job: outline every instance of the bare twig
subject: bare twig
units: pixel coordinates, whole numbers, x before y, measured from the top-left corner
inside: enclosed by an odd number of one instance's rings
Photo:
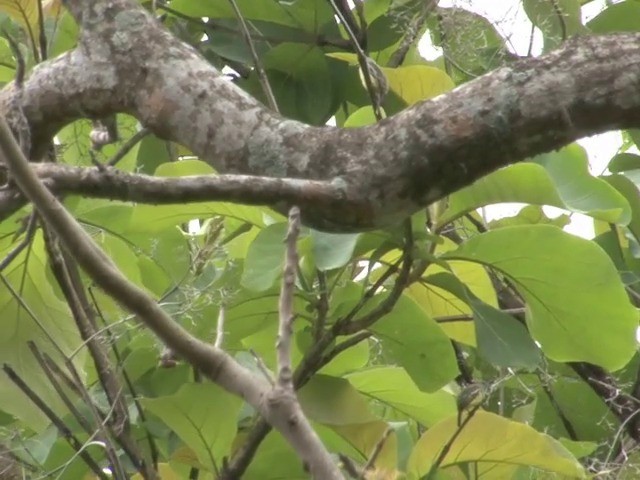
[[[314,324],[314,337],[316,340],[320,338],[324,330],[327,318],[329,307],[329,295],[326,274],[324,271],[317,271],[318,287],[318,298],[316,302],[316,309],[317,315]]]
[[[19,244],[14,247],[0,262],[0,273],[11,264],[11,263],[31,242],[37,226],[36,217],[34,213],[31,213],[29,217],[28,222],[26,229],[25,237],[21,240]]]
[[[296,207],[292,207],[289,214],[289,227],[286,238],[286,253],[284,271],[279,303],[279,322],[278,339],[276,344],[278,369],[277,380],[278,388],[294,393],[290,353],[290,347],[294,317],[293,304],[295,289],[296,270],[298,265],[297,243],[300,227],[300,210]]]
[[[552,406],[564,427],[570,439],[577,442],[579,439],[575,429],[558,402],[550,387],[547,379],[543,377],[542,373],[539,369],[536,373],[543,390],[547,396]]]
[[[460,422],[458,427],[449,440],[443,447],[431,467],[428,473],[423,478],[427,480],[432,480],[435,476],[438,469],[449,452],[453,444],[465,427],[470,421],[482,405],[476,405],[470,410],[465,418]]]
[[[108,166],[114,166],[139,142],[145,137],[150,134],[150,130],[144,127],[130,137],[120,148],[107,163]]]
[[[350,314],[336,322],[334,325],[334,329],[341,334],[352,334],[368,328],[385,315],[391,311],[401,296],[407,285],[413,261],[413,236],[411,223],[408,219],[405,223],[405,243],[402,256],[402,265],[394,284],[390,292],[383,302],[371,311],[357,320],[353,319],[354,315]]]
[[[363,468],[359,478],[364,480],[366,477],[366,472],[374,466],[375,462],[380,454],[384,445],[386,441],[393,431],[393,428],[387,428],[380,439],[376,443],[372,452]]]
[[[216,336],[214,344],[214,348],[222,348],[224,338],[225,326],[225,307],[222,303],[219,308],[219,312],[216,327]]]
[[[424,24],[431,13],[436,7],[439,0],[426,0],[423,4],[419,12],[411,19],[406,28],[406,32],[402,39],[400,45],[392,55],[387,64],[387,66],[394,68],[400,66],[403,62],[409,50],[415,43],[419,39],[419,35],[423,28]]]
[[[562,34],[561,40],[564,42],[567,38],[567,27],[563,12],[557,0],[549,0],[558,19],[560,23],[561,31],[561,36]]]
[[[375,116],[378,121],[383,118],[381,102],[384,96],[380,94],[380,87],[375,84],[375,79],[371,76],[376,67],[379,71],[379,75],[384,76],[384,75],[375,62],[367,54],[363,49],[356,34],[352,29],[349,22],[343,13],[340,7],[336,4],[336,0],[328,0],[336,15],[342,24],[350,40],[358,58],[358,61],[367,92],[369,93]]]
[[[8,364],[3,364],[3,370],[10,380],[38,407],[56,427],[63,437],[97,477],[102,480],[108,480],[107,476],[96,462],[85,449],[83,444],[77,438],[59,416],[55,414],[42,398],[40,398]]]
[[[260,83],[267,100],[269,107],[276,112],[279,112],[277,103],[267,76],[256,50],[246,22],[235,0],[229,0],[229,1],[240,24],[243,37],[250,51]]]

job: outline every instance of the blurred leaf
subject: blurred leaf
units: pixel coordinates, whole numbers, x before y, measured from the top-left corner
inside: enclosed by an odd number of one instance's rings
[[[25,383],[48,405],[58,414],[64,412],[61,401],[48,379],[27,346],[27,342],[34,342],[40,351],[49,355],[56,361],[62,361],[61,355],[69,356],[82,343],[67,305],[57,297],[50,281],[47,277],[47,262],[42,234],[37,232],[30,249],[24,251],[4,270],[0,287],[0,317],[3,321],[3,332],[0,343],[0,363],[10,366]],[[0,377],[0,404],[3,410],[21,420],[27,426],[36,431],[42,430],[50,422],[39,409],[2,373]],[[86,352],[82,348],[72,359],[81,372]],[[5,258],[6,250],[0,257]]]
[[[581,6],[579,0],[555,0],[551,2],[547,0],[523,0],[523,5],[524,9],[532,23],[543,33],[545,51],[556,48],[565,40],[582,31],[583,27],[581,21]]]
[[[247,20],[261,20],[294,27],[301,27],[309,31],[318,32],[318,27],[332,19],[332,11],[329,5],[321,0],[313,0],[288,4],[285,9],[278,1],[262,1],[257,3],[252,0],[236,0],[239,9]],[[227,1],[221,0],[203,0],[196,2],[189,0],[172,0],[171,8],[187,15],[200,18],[204,17],[213,18],[237,18],[231,4]]]
[[[640,3],[633,0],[627,0],[622,2],[611,4],[587,24],[588,27],[595,33],[610,33],[626,31],[635,32],[640,31]]]

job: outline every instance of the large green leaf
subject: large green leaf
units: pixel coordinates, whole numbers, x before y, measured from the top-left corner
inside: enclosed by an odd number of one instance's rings
[[[612,223],[627,224],[630,219],[630,208],[625,198],[603,180],[589,175],[587,160],[583,150],[579,147],[571,146],[560,151],[535,157],[536,163],[520,163],[499,170],[452,195],[447,209],[438,221],[441,226],[467,212],[487,205],[508,202],[519,202],[540,205],[550,205],[585,214]]]
[[[555,439],[539,432],[528,426],[491,413],[480,410],[475,414],[458,435],[440,464],[440,468],[468,462],[477,462],[485,467],[505,465],[516,465],[531,466],[575,478],[585,478],[584,469],[576,459]],[[408,465],[409,472],[417,477],[421,477],[429,473],[437,457],[459,428],[455,417],[451,417],[439,423],[427,431],[418,441],[410,457]]]
[[[219,471],[224,457],[229,455],[232,441],[236,434],[237,428],[237,420],[242,403],[241,399],[224,391],[219,387],[211,383],[185,383],[176,394],[157,398],[142,399],[141,402],[147,409],[158,417],[178,435],[186,445],[196,453],[199,462],[213,471]]]
[[[635,334],[638,323],[638,314],[629,301],[615,267],[604,251],[594,243],[571,235],[555,227],[542,225],[523,227],[507,227],[474,237],[462,244],[458,250],[445,254],[444,258],[462,259],[485,264],[510,277],[527,303],[527,323],[532,334],[550,358],[559,361],[587,361],[615,371],[628,362],[636,350]]]
[[[334,111],[332,80],[331,72],[324,53],[318,48],[300,43],[283,43],[272,49],[264,56],[264,67],[269,73],[270,83],[281,113],[289,118],[298,119],[307,123],[318,125],[324,125]],[[257,94],[255,83],[250,91]]]
[[[324,271],[339,268],[347,264],[351,259],[359,234],[336,234],[328,233],[312,230],[311,235],[316,266],[319,270]]]
[[[48,405],[60,415],[62,408],[61,401],[41,368],[28,348],[27,342],[34,342],[40,351],[52,356],[55,361],[61,361],[61,353],[68,357],[81,343],[79,336],[67,305],[57,297],[46,274],[47,264],[42,236],[39,232],[35,237],[31,248],[23,252],[3,273],[3,279],[0,283],[0,315],[3,331],[0,342],[0,363],[10,366],[25,383]],[[41,411],[19,391],[3,372],[0,376],[0,403],[2,410],[13,415],[35,430],[43,429],[49,422]],[[81,371],[84,360],[84,348],[74,357],[74,361]],[[6,250],[0,257],[4,258]]]
[[[361,394],[345,379],[321,375],[316,375],[297,393],[300,403],[306,415],[313,421],[327,425],[347,425],[367,423],[377,420],[370,411],[365,397]]]
[[[455,397],[442,389],[432,393],[421,392],[403,368],[395,367],[377,367],[369,369],[357,371],[346,376],[350,383],[359,391],[377,401],[383,403],[412,418],[428,427],[449,416],[456,414]]]
[[[417,386],[422,390],[432,392],[438,389],[453,379],[459,373],[453,349],[450,340],[437,323],[413,300],[409,296],[403,295],[389,314],[373,325],[371,329],[381,340],[385,352],[405,369]]]
[[[540,350],[536,345],[524,326],[512,316],[475,299],[472,304],[476,329],[476,335],[479,351],[483,357],[497,367],[509,367],[535,369],[539,364],[541,360]]]
[[[407,105],[412,105],[420,101],[429,99],[446,92],[450,90],[455,86],[451,79],[443,70],[433,67],[421,65],[411,65],[411,66],[392,68],[381,68],[388,81],[389,88],[399,95]]]
[[[244,269],[241,282],[244,287],[251,290],[260,291],[266,290],[271,287],[277,278],[281,275],[283,266],[285,247],[284,241],[288,227],[286,223],[277,223],[269,226],[260,231],[249,247],[244,265]]]

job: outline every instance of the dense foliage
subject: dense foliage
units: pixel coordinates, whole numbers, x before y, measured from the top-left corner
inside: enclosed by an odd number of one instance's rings
[[[589,472],[635,479],[640,465],[634,404],[640,403],[637,340],[640,263],[640,222],[638,132],[624,131],[620,148],[603,176],[588,171],[588,152],[577,144],[504,168],[387,230],[337,235],[304,228],[297,244],[299,257],[292,356],[300,404],[324,444],[349,475],[366,464],[366,478],[452,479],[584,478]],[[50,256],[55,249],[28,206],[0,223],[0,314],[4,332],[0,337],[0,423],[8,478],[142,478],[134,469],[138,454],[157,464],[163,478],[215,478],[231,466],[248,479],[306,479],[305,467],[277,431],[272,433],[247,404],[204,379],[188,364],[179,360],[85,276],[82,296],[124,394],[131,429],[119,435],[111,416],[115,404],[91,349],[87,349]],[[423,0],[365,0],[351,10],[327,0],[174,0],[146,3],[174,35],[189,43],[251,95],[269,102],[262,69],[281,115],[319,126],[333,119],[339,127],[352,128],[376,122],[373,95],[360,71],[358,54],[361,49],[378,64],[390,87],[380,109],[387,116],[443,93],[515,59],[507,41],[488,20],[461,7],[445,8]],[[150,293],[173,318],[204,341],[216,340],[242,364],[269,378],[275,369],[278,305],[288,219],[271,208],[209,202],[180,205],[143,205],[69,195],[63,203],[130,280]],[[89,121],[75,121],[56,134],[56,161],[80,167],[105,162],[122,153],[117,169],[166,177],[213,174],[214,170],[183,147],[146,133],[136,145],[124,144],[142,128],[132,116],[117,115],[121,141],[97,151],[91,146]],[[72,18],[54,2],[2,0],[2,27],[17,41],[28,68],[74,47],[78,32]],[[579,0],[522,0],[522,6],[548,52],[572,36],[640,29],[640,2],[629,0],[607,6],[584,25]],[[592,217],[596,235],[591,241],[564,232],[570,215],[548,218],[541,206],[550,205]],[[482,207],[505,202],[527,204],[516,215],[487,223],[477,211]],[[13,80],[17,58],[8,41],[0,41],[0,81]],[[444,54],[432,63],[421,58],[416,42],[426,34]],[[234,3],[245,21],[239,23]]]

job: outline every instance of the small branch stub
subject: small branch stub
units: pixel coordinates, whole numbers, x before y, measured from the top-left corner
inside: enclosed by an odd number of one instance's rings
[[[278,366],[277,385],[285,391],[293,391],[292,370],[291,365],[290,350],[293,319],[294,321],[293,303],[298,257],[296,244],[300,229],[300,209],[295,206],[290,209],[289,216],[289,227],[285,241],[286,245],[285,262],[279,305],[279,329],[277,345]]]

